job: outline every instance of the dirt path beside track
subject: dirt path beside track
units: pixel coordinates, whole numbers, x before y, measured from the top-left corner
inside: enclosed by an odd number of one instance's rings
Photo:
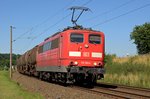
[[[67,87],[61,86],[62,85],[53,84],[48,82],[42,81],[33,77],[26,76],[21,74],[17,72],[14,72],[13,75],[13,80],[18,83],[18,85],[22,86],[25,90],[27,90],[31,92],[35,92],[39,93],[45,97],[45,99],[106,99],[106,97],[90,93],[89,93],[75,89]]]

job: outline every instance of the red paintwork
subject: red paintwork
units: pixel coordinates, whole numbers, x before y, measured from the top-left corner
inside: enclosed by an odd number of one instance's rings
[[[61,39],[59,39],[60,41],[59,48],[53,49],[54,50],[49,50],[43,53],[38,54],[38,51],[37,54],[37,66],[41,67],[50,66],[69,66],[70,62],[74,62],[77,61],[78,63],[77,67],[78,66],[86,66],[91,67],[95,66],[93,64],[94,62],[103,64],[102,65],[103,67],[104,63],[104,54],[105,46],[104,48],[105,43],[104,38],[104,34],[101,32],[89,30],[71,30],[71,29],[62,32],[58,34],[53,37],[52,37],[38,45],[40,46],[49,41],[54,40],[54,39],[59,37]],[[73,32],[82,33],[84,36],[84,42],[82,43],[74,43],[70,42],[70,34]],[[90,44],[88,41],[88,35],[91,34],[97,34],[101,35],[101,44]],[[81,52],[81,57],[71,56],[69,56],[69,51],[76,51]],[[102,57],[100,58],[96,58],[92,57],[92,52],[95,52],[102,53]],[[88,48],[85,48],[85,45],[88,45]]]

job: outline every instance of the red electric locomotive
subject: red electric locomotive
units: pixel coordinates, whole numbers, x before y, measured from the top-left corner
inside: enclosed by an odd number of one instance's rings
[[[45,41],[40,44],[38,48],[37,59],[37,65],[36,69],[37,71],[46,72],[54,72],[54,76],[56,71],[58,73],[57,76],[59,75],[60,77],[69,75],[68,76],[70,77],[65,77],[75,81],[80,80],[78,81],[85,80],[86,80],[90,78],[90,80],[94,80],[99,79],[103,77],[104,70],[103,65],[104,67],[104,34],[101,32],[84,29],[68,29],[64,31],[56,34],[51,37],[46,39]],[[64,72],[64,76],[63,74]]]
[[[104,62],[105,44],[105,40],[104,33],[90,29],[88,29],[75,25],[77,26],[67,28],[65,29],[61,32],[55,34],[50,37],[47,38],[41,43],[21,56],[17,61],[17,63],[18,71],[29,75],[33,75],[38,77],[41,79],[43,79],[55,81],[60,81],[65,83],[84,82],[88,83],[93,84],[99,79],[104,78]]]

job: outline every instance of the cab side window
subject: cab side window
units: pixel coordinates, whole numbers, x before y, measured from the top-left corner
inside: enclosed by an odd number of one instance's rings
[[[39,54],[43,52],[43,45],[41,46],[39,46],[38,52]]]
[[[54,49],[59,47],[59,38],[57,38],[51,41],[51,49]]]

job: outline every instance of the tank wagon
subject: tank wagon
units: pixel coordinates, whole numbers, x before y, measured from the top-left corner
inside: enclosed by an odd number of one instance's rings
[[[60,81],[64,83],[85,82],[90,83],[94,83],[99,79],[104,78],[104,58],[105,44],[105,40],[104,33],[102,33],[102,32],[84,28],[79,28],[71,27],[66,29],[65,29],[61,32],[55,34],[47,38],[41,43],[25,53],[17,60],[17,67],[19,72],[22,73],[30,75],[39,77],[41,79]]]

